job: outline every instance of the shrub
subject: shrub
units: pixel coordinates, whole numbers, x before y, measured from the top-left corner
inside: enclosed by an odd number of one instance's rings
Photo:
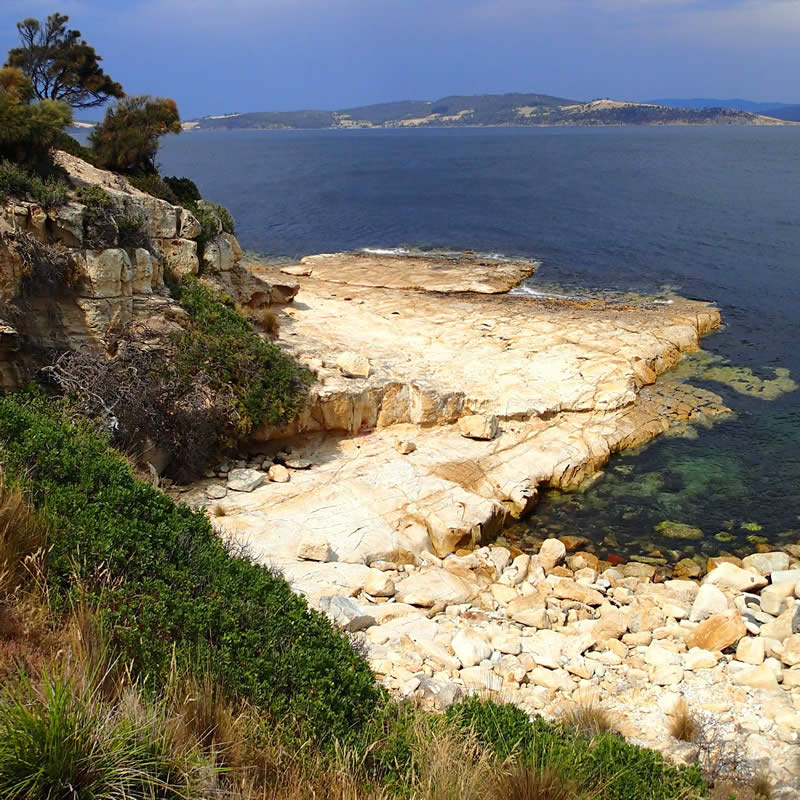
[[[118,241],[119,247],[126,248],[138,248],[151,249],[151,243],[144,219],[141,215],[121,214],[114,217],[116,223],[118,235]]]
[[[89,800],[153,800],[157,798],[184,798],[187,791],[208,782],[208,766],[195,748],[178,748],[162,707],[129,698],[127,707],[115,708],[102,701],[95,685],[79,686],[63,675],[45,673],[40,686],[23,676],[6,688],[0,698],[0,795],[8,800],[42,800],[71,797]]]
[[[367,664],[354,652],[345,633],[334,631],[325,617],[314,611],[284,581],[246,558],[233,558],[213,532],[206,515],[175,503],[150,485],[136,480],[126,462],[109,448],[105,440],[83,424],[72,424],[40,397],[0,397],[0,453],[9,477],[29,483],[32,501],[58,533],[48,554],[47,567],[55,604],[67,602],[79,581],[87,588],[90,600],[100,601],[100,617],[111,636],[111,642],[139,673],[162,685],[172,668],[188,674],[200,664],[229,696],[245,698],[273,720],[285,720],[288,730],[314,741],[351,740],[385,700]]]
[[[160,176],[156,171],[143,174],[131,175],[127,176],[128,181],[136,188],[147,194],[175,205],[179,205],[178,199],[170,187]]]
[[[70,250],[55,245],[45,244],[34,237],[23,232],[6,233],[5,240],[18,255],[23,265],[23,273],[21,285],[21,296],[24,301],[34,296],[51,298],[70,294],[79,287],[84,275]]]
[[[164,177],[163,181],[172,192],[177,204],[187,208],[201,200],[202,196],[197,186],[191,179],[184,177]]]
[[[76,193],[77,199],[89,209],[99,209],[108,210],[113,208],[113,200],[106,190],[100,186],[95,184],[91,184],[77,188]]]
[[[68,200],[69,187],[64,181],[54,177],[42,178],[29,172],[24,166],[4,160],[0,165],[0,195],[17,197],[22,199],[27,198],[39,204],[45,210],[62,205]]]
[[[680,699],[676,704],[671,717],[669,729],[670,735],[677,740],[687,742],[693,742],[697,739],[699,732],[699,726],[697,721],[694,716],[690,711],[684,699]]]
[[[98,166],[116,171],[134,174],[150,174],[157,173],[155,158],[158,150],[160,137],[170,133],[181,133],[180,119],[176,103],[170,99],[145,96],[126,96],[119,100],[115,106],[108,108],[103,122],[94,128],[89,138]]]
[[[479,741],[488,746],[503,760],[513,755],[523,766],[535,768],[545,765],[567,772],[580,780],[580,789],[593,791],[603,800],[670,800],[675,797],[698,798],[703,797],[706,787],[698,767],[673,767],[658,753],[626,743],[623,739],[607,732],[598,734],[590,739],[566,728],[560,724],[546,721],[540,717],[530,719],[519,708],[471,698],[447,711],[449,718],[464,729],[473,730]]]

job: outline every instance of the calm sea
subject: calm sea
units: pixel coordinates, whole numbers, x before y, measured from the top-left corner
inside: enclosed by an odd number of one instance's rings
[[[679,555],[751,549],[763,538],[774,543],[800,540],[800,392],[780,393],[775,369],[786,369],[800,379],[800,128],[690,128],[512,129],[193,133],[167,139],[160,156],[163,173],[192,176],[206,196],[232,209],[242,247],[276,258],[370,247],[406,247],[466,249],[539,259],[543,262],[530,287],[547,291],[613,290],[652,293],[672,289],[688,297],[714,300],[721,308],[726,328],[705,340],[703,347],[721,359],[715,380],[704,384],[721,394],[738,416],[690,438],[661,439],[640,452],[615,458],[601,479],[582,494],[547,496],[519,538],[561,531],[583,534],[610,551],[640,551],[648,542]],[[690,543],[660,539],[653,527],[666,519],[701,527],[706,538]]]

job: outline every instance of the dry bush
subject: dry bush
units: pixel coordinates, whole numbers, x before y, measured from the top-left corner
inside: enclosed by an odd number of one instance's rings
[[[226,511],[225,507],[218,503],[211,508],[210,512],[213,517],[222,517],[226,516]]]
[[[711,791],[710,800],[770,800],[773,795],[773,785],[766,775],[758,775],[749,782],[745,783],[741,782],[725,781],[716,783]]]
[[[494,800],[578,800],[585,797],[579,790],[576,783],[570,779],[559,770],[551,767],[540,769],[526,767],[520,764],[515,764],[495,779],[492,793],[490,797]]]
[[[561,715],[561,722],[566,726],[575,730],[581,734],[590,738],[599,734],[608,732],[617,733],[617,724],[613,715],[608,711],[592,701],[575,704]]]
[[[277,336],[280,328],[280,320],[277,314],[269,308],[265,308],[261,311],[259,323],[265,332],[272,336]]]
[[[676,704],[673,710],[669,726],[669,732],[672,737],[680,741],[694,743],[698,736],[699,732],[699,725],[695,717],[691,712],[685,700],[682,697]]]

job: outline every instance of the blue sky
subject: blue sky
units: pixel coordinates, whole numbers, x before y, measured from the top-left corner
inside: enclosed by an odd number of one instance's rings
[[[145,93],[175,97],[185,119],[207,114],[254,110],[333,108],[397,99],[432,99],[449,94],[532,91],[580,99],[603,97],[641,100],[656,97],[739,97],[767,101],[800,102],[800,0],[63,0],[59,2],[0,0],[0,49],[4,52],[16,42],[15,21],[27,16],[43,17],[57,9],[71,15],[71,22],[103,56],[106,70],[132,94]]]

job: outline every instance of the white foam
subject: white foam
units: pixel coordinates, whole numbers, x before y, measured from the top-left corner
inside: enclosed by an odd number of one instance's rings
[[[410,255],[411,251],[406,248],[362,248],[361,252],[377,255]]]
[[[570,295],[539,291],[528,286],[522,285],[509,290],[509,294],[514,295],[520,295],[541,298],[576,300],[582,299],[579,295]]]

